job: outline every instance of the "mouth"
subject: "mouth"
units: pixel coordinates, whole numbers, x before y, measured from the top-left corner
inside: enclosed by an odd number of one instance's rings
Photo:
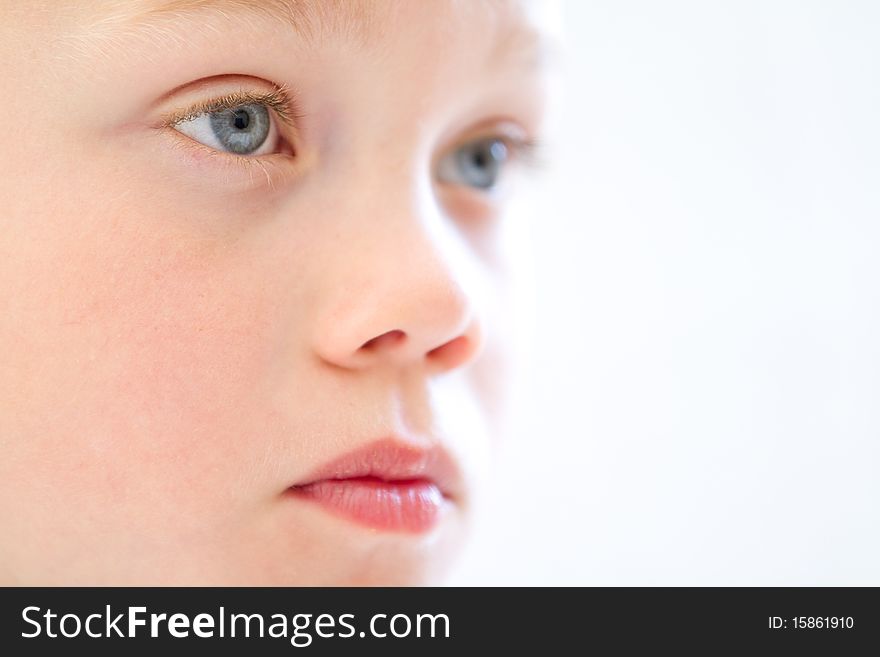
[[[296,498],[319,505],[329,512],[371,529],[411,533],[425,533],[438,525],[444,516],[456,502],[455,486],[457,479],[454,466],[447,452],[440,447],[422,448],[394,438],[388,438],[377,441],[344,455],[320,468],[303,481],[290,487],[286,493]]]

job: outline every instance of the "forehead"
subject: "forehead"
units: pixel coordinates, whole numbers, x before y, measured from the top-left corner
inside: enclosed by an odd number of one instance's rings
[[[460,42],[464,36],[472,40],[475,34],[483,44],[490,42],[503,49],[525,52],[539,49],[553,30],[553,0],[189,0],[92,0],[85,5],[85,22],[90,32],[120,35],[148,35],[152,40],[176,26],[192,23],[223,23],[242,32],[289,30],[300,38],[313,44],[331,38],[355,42],[362,46],[379,48],[400,31],[440,36],[448,43]]]

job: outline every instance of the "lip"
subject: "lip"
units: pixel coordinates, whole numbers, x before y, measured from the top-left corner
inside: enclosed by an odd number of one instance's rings
[[[391,437],[376,441],[346,454],[322,466],[301,482],[290,487],[287,492],[295,498],[315,503],[332,513],[372,529],[412,533],[424,533],[437,526],[456,499],[457,472],[450,456],[441,446],[425,448]]]

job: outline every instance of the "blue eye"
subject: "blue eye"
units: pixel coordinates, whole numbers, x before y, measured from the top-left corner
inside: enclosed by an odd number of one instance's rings
[[[273,141],[268,138],[277,131],[269,110],[265,105],[257,103],[247,103],[236,107],[207,111],[186,121],[182,121],[175,126],[178,131],[207,146],[223,151],[240,155],[253,155],[262,154],[261,147],[267,146],[271,150],[274,146]]]
[[[445,156],[438,165],[438,177],[442,182],[473,187],[482,190],[489,190],[496,186],[502,174],[503,168],[510,158],[510,149],[503,139],[494,137],[476,140],[460,146]]]
[[[228,150],[237,154],[248,154],[258,149],[265,141],[269,133],[270,127],[269,112],[265,106],[252,104],[233,109],[225,109],[209,114],[211,127],[215,136]]]

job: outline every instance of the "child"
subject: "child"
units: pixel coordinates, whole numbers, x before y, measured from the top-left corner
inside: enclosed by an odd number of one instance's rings
[[[0,451],[0,584],[207,585],[408,584],[436,582],[466,527],[480,471],[502,410],[510,316],[511,235],[519,226],[507,216],[514,184],[541,129],[545,32],[538,3],[509,0],[338,0],[0,0],[0,75],[9,94],[4,111],[0,187]]]

